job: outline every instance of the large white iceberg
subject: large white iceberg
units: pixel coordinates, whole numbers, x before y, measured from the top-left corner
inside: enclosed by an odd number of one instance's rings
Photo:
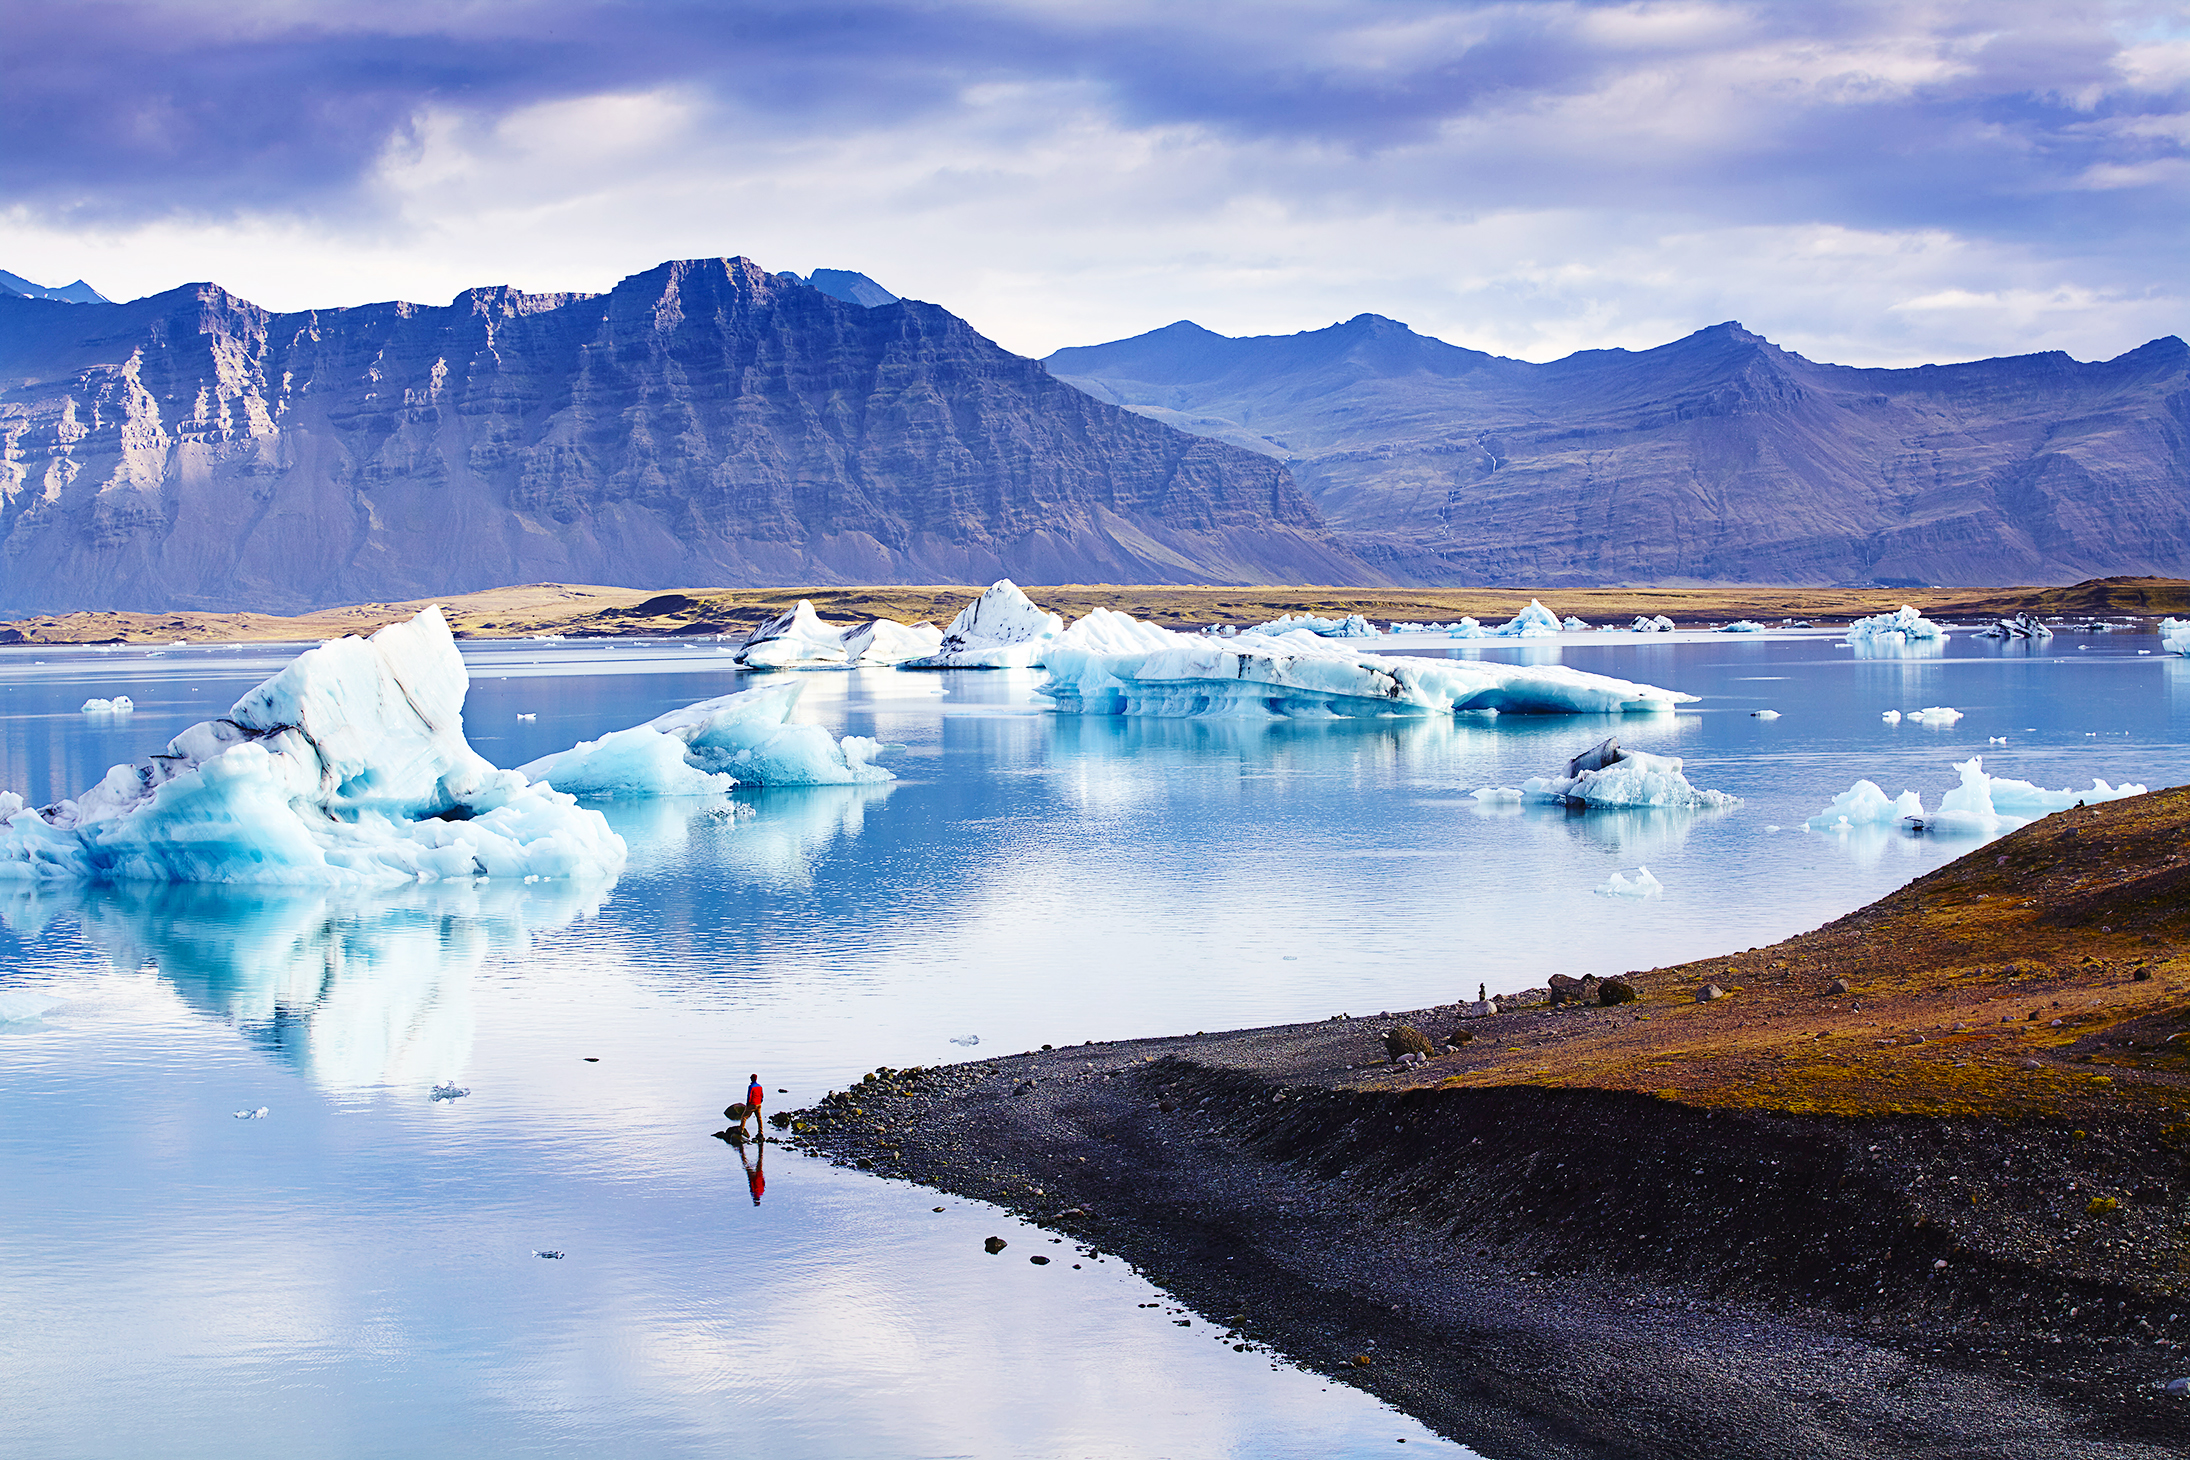
[[[871,762],[886,747],[869,737],[834,737],[822,726],[789,722],[805,683],[794,679],[693,704],[526,764],[521,774],[573,795],[611,799],[720,794],[743,782],[772,786],[850,784],[893,780],[894,773]]]
[[[1661,614],[1653,617],[1638,615],[1633,622],[1632,631],[1644,633],[1673,632],[1676,626],[1671,619]]]
[[[2168,652],[2179,654],[2190,654],[2190,622],[2169,617],[2161,622],[2158,629],[2162,648]]]
[[[1947,636],[1939,625],[1923,616],[1911,606],[1904,605],[1895,612],[1860,618],[1850,624],[1845,640],[1852,645],[1897,645],[1923,641],[1944,640]]]
[[[1486,639],[1494,636],[1493,631],[1484,627],[1473,616],[1464,616],[1449,627],[1447,631],[1448,637],[1465,640]]]
[[[1355,613],[1340,620],[1305,612],[1298,614],[1287,614],[1267,623],[1241,631],[1245,633],[1276,635],[1305,630],[1321,637],[1344,638],[1378,638],[1378,632],[1364,616]]]
[[[1113,650],[1094,646],[1093,635],[1076,642],[1070,633],[1051,645],[1045,661],[1050,674],[1041,689],[1060,713],[1162,716],[1224,716],[1316,718],[1449,714],[1465,711],[1529,713],[1664,713],[1694,696],[1556,665],[1513,665],[1371,654],[1353,650],[1303,630],[1276,637],[1245,632],[1229,640],[1176,633],[1114,615],[1133,625],[1134,648]],[[1107,642],[1114,642],[1126,632],[1113,620],[1102,628]]]
[[[933,654],[942,642],[943,632],[928,622],[908,625],[885,619],[877,619],[846,632],[841,642],[846,662],[855,667],[893,666]]]
[[[367,639],[345,637],[309,650],[235,704],[226,718],[191,726],[143,764],[117,766],[81,797],[28,811],[14,792],[0,794],[0,876],[331,885],[389,884],[467,877],[607,876],[622,866],[627,850],[600,815],[514,771],[496,769],[466,743],[460,718],[469,678],[439,609],[428,608],[409,621],[384,628]]]
[[[1063,619],[1036,606],[1012,581],[1006,579],[997,581],[954,618],[934,653],[906,662],[908,668],[1026,668],[1041,664],[1045,650],[1063,633]]]
[[[793,608],[766,621],[749,635],[735,657],[738,664],[757,669],[817,668],[841,668],[848,662],[843,627],[822,622],[809,600],[800,600]]]
[[[2115,786],[2096,778],[2090,790],[2049,790],[2024,780],[1991,776],[1983,771],[1981,756],[1955,765],[1960,784],[1944,793],[1938,812],[1925,813],[1919,793],[1906,791],[1890,801],[1876,783],[1861,779],[1805,824],[1813,830],[1844,831],[1863,826],[1900,825],[1914,831],[1956,835],[1993,836],[2019,828],[2043,816],[2079,805],[2094,805],[2145,793],[2148,787],[2138,784]]]

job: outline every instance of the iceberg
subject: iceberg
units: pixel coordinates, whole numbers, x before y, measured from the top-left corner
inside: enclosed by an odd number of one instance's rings
[[[1881,717],[1884,723],[1891,725],[1897,725],[1901,723],[1904,717],[1899,710],[1888,710],[1883,712]]]
[[[1805,823],[1812,830],[1843,831],[1862,826],[1902,825],[1913,831],[1990,837],[2016,829],[2046,815],[2078,805],[2093,805],[2146,793],[2147,787],[2133,783],[2115,786],[2096,778],[2090,790],[2048,790],[2023,780],[1991,776],[1983,771],[1981,756],[1955,765],[1960,784],[1943,794],[1938,812],[1925,813],[1919,793],[1906,791],[1890,801],[1874,781],[1860,780]]]
[[[1654,617],[1638,616],[1633,620],[1632,631],[1641,633],[1672,632],[1676,627],[1673,621],[1662,614]]]
[[[702,701],[525,764],[519,773],[573,796],[626,799],[721,794],[742,783],[776,786],[838,785],[894,780],[894,772],[871,762],[885,748],[879,741],[857,736],[834,737],[822,726],[789,722],[805,684],[792,680]]]
[[[1577,617],[1569,615],[1563,620],[1563,627],[1566,631],[1575,632],[1588,631],[1590,627],[1587,623]]]
[[[141,765],[120,765],[76,799],[28,811],[13,792],[0,797],[0,876],[236,883],[367,885],[478,877],[609,877],[622,866],[627,849],[598,813],[578,807],[572,798],[486,762],[463,737],[461,713],[469,679],[441,611],[429,608],[368,638],[344,637],[309,650],[237,702],[226,717],[189,727]]]
[[[1694,787],[1684,775],[1682,759],[1623,749],[1614,738],[1571,760],[1565,776],[1528,778],[1519,789],[1522,799],[1537,804],[1562,804],[1575,809],[1622,809],[1645,808],[1712,810],[1738,806],[1740,799],[1722,792]]]
[[[2179,654],[2190,654],[2190,621],[2180,620],[2169,617],[2161,622],[2158,629],[2162,648],[2168,652]]]
[[[1646,866],[1638,866],[1632,879],[1617,871],[1611,874],[1608,882],[1597,887],[1595,891],[1603,895],[1635,899],[1644,899],[1662,896],[1664,889],[1662,882],[1653,875]]]
[[[1275,636],[1296,631],[1306,631],[1321,637],[1348,638],[1372,638],[1380,635],[1363,615],[1354,614],[1342,619],[1334,619],[1310,613],[1284,615],[1269,622],[1240,632]]]
[[[92,714],[131,714],[134,708],[133,701],[127,696],[118,696],[111,699],[101,698],[91,698],[86,700],[81,707],[81,713]]]
[[[1765,632],[1765,626],[1756,622],[1747,620],[1740,620],[1720,626],[1717,631],[1723,633],[1740,633],[1745,634]]]
[[[1277,637],[1247,632],[1230,639],[1175,633],[1118,614],[1101,624],[1102,643],[1131,642],[1126,649],[1099,648],[1094,627],[1076,642],[1071,632],[1051,644],[1045,662],[1050,674],[1040,689],[1059,713],[1180,717],[1341,718],[1451,714],[1464,711],[1519,713],[1665,713],[1694,696],[1556,665],[1511,665],[1363,653],[1299,629]]]
[[[1493,631],[1486,629],[1472,616],[1464,616],[1448,628],[1446,632],[1450,638],[1473,640],[1493,637]]]
[[[2019,612],[2012,617],[1999,619],[1992,625],[1978,631],[1977,637],[2011,640],[2034,639],[2051,639],[2053,630],[2026,612]]]
[[[1010,579],[1001,579],[955,617],[933,653],[905,662],[907,668],[1025,668],[1041,664],[1045,650],[1064,632],[1062,618],[1037,607]]]
[[[1536,600],[1532,599],[1529,605],[1516,614],[1509,622],[1494,631],[1499,637],[1543,637],[1556,636],[1561,630],[1561,620]]]
[[[1931,707],[1909,712],[1907,717],[1911,722],[1934,726],[1947,727],[1955,724],[1965,716],[1962,711],[1948,707]]]
[[[1099,653],[1129,653],[1163,650],[1183,636],[1137,619],[1128,614],[1097,606],[1066,629],[1058,641],[1059,645]]]
[[[848,662],[843,628],[822,622],[809,600],[801,600],[791,609],[764,622],[747,637],[736,656],[736,663],[755,669],[828,668],[842,667]]]
[[[894,666],[932,654],[940,647],[943,632],[926,622],[908,625],[885,619],[877,619],[849,631],[843,636],[842,647],[846,662],[855,667]]]
[[[1924,617],[1911,606],[1904,605],[1895,612],[1860,618],[1849,625],[1845,641],[1852,645],[1901,644],[1922,641],[1944,640],[1947,636],[1938,624]]]
[[[1807,820],[1805,824],[1811,830],[1848,830],[1856,827],[1897,824],[1907,818],[1922,815],[1921,797],[1915,791],[1905,791],[1891,800],[1875,782],[1865,779],[1858,781],[1847,791],[1838,794],[1821,812]]]

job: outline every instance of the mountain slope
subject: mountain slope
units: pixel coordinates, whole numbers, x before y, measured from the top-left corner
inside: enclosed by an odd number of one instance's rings
[[[111,303],[81,279],[71,284],[57,288],[40,286],[7,271],[0,269],[0,295],[13,295],[75,303]]]
[[[121,306],[0,297],[0,605],[18,609],[211,607],[285,610],[546,580],[661,586],[913,581],[1368,581],[1378,576],[1333,543],[1282,465],[1095,402],[935,306],[906,300],[863,308],[737,258],[666,263],[596,296],[472,289],[445,309],[396,304],[275,316],[212,285],[193,285]]]
[[[2170,336],[2106,363],[2083,364],[2057,353],[1906,370],[1866,370],[1808,362],[1729,322],[1650,351],[1593,350],[1542,366],[1459,349],[1369,314],[1319,332],[1233,340],[1184,322],[1125,341],[1057,352],[1045,362],[1054,373],[1104,400],[1287,461],[1344,543],[1400,578],[1424,583],[1759,582],[2057,583],[2115,573],[2184,574],[2190,558],[2190,347]]]

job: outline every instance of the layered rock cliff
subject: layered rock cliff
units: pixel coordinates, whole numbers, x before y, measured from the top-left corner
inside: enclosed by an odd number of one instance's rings
[[[444,309],[400,303],[275,315],[206,283],[115,306],[0,296],[0,609],[304,608],[553,580],[645,587],[970,581],[1375,582],[1381,577],[1334,543],[1281,464],[1091,400],[934,305],[899,300],[865,308],[737,258],[666,263],[597,296],[470,290]]]
[[[2190,346],[2168,336],[2108,362],[2078,363],[2061,352],[1912,369],[1858,369],[1811,362],[1729,323],[1650,351],[1593,350],[1542,366],[1461,349],[1368,314],[1329,329],[1282,337],[1231,339],[1183,322],[1127,341],[1057,352],[1046,364],[1101,399],[1287,461],[1344,543],[1401,580],[1426,583],[1730,582],[1940,584],[2064,583],[2107,574],[2190,574]]]

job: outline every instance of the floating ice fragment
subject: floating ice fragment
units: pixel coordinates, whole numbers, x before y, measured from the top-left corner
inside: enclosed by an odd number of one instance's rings
[[[2147,787],[2137,784],[2112,785],[2097,779],[2089,790],[2048,790],[2022,780],[1990,776],[1982,770],[1981,757],[1955,764],[1961,782],[1943,795],[1938,812],[1925,813],[1919,793],[1907,790],[1889,803],[1876,783],[1862,779],[1806,824],[1813,830],[1844,830],[1857,826],[1898,824],[1910,830],[1938,834],[1992,836],[2019,828],[2043,816],[2078,805],[2094,805],[2145,793]]]
[[[627,851],[597,812],[486,761],[463,738],[461,711],[469,679],[441,613],[430,608],[365,639],[346,637],[312,648],[235,704],[225,718],[190,727],[144,764],[115,766],[100,783],[74,799],[10,818],[0,837],[0,876],[259,883],[377,885],[478,876],[611,876]]]
[[[1773,720],[1781,717],[1781,712],[1768,709],[1761,709],[1751,712],[1751,717],[1768,720]]]
[[[1674,631],[1676,626],[1671,619],[1661,614],[1653,617],[1645,616],[1636,616],[1631,629],[1635,632],[1650,633]]]
[[[445,1084],[437,1084],[432,1087],[429,1099],[433,1101],[451,1101],[467,1096],[471,1093],[468,1087],[460,1087],[451,1082]]]
[[[1597,887],[1594,891],[1603,895],[1635,899],[1643,899],[1661,896],[1664,891],[1663,884],[1644,866],[1638,866],[1632,879],[1617,871],[1611,874],[1608,882]]]
[[[562,1250],[541,1250],[535,1249],[532,1254],[536,1257],[544,1259],[561,1260],[566,1256]]]
[[[2002,618],[1977,633],[1977,637],[1993,638],[2010,640],[2033,639],[2050,639],[2053,635],[2053,630],[2026,612],[2019,612],[2011,618]]]
[[[1717,632],[1728,633],[1761,633],[1765,631],[1765,626],[1756,622],[1747,620],[1740,620],[1720,626]]]
[[[737,661],[750,669],[842,668],[847,662],[843,627],[823,623],[808,600],[801,600],[791,609],[764,622],[747,637],[737,654]]]
[[[977,1046],[980,1042],[979,1036],[970,1034],[962,1037],[953,1037],[948,1041],[955,1045],[966,1047]]]
[[[1041,689],[1060,713],[1190,716],[1333,718],[1434,715],[1468,711],[1539,713],[1646,713],[1666,711],[1695,697],[1555,665],[1515,665],[1369,654],[1297,630],[1277,637],[1249,632],[1230,639],[1175,633],[1145,624],[1132,624],[1133,649],[1113,653],[1085,646],[1070,633],[1049,646],[1046,662],[1051,674]],[[1104,634],[1121,637],[1126,630],[1113,622]]]
[[[908,625],[885,619],[877,619],[849,631],[844,635],[843,646],[846,662],[856,667],[894,666],[935,653],[943,640],[943,632],[927,622]]]
[[[1499,637],[1554,637],[1560,632],[1561,624],[1559,618],[1533,598],[1529,605],[1514,616],[1510,621],[1493,632]]]
[[[1575,632],[1588,631],[1591,626],[1577,617],[1569,615],[1565,618],[1562,626],[1566,631]]]
[[[1947,636],[1938,624],[1924,617],[1911,606],[1904,605],[1895,612],[1856,619],[1850,626],[1845,640],[1852,645],[1881,644],[1895,645],[1923,641],[1944,640]]]
[[[1720,791],[1696,788],[1685,777],[1682,759],[1623,749],[1615,739],[1608,739],[1569,762],[1565,776],[1529,778],[1520,789],[1526,801],[1588,809],[1722,809],[1739,804],[1740,799]]]
[[[1962,710],[1946,707],[1931,707],[1909,713],[1908,719],[1929,726],[1947,727],[1954,724],[1964,717]]]
[[[1468,640],[1491,638],[1494,632],[1485,628],[1472,616],[1464,616],[1446,629],[1449,638]]]
[[[2005,745],[2009,743],[2008,738],[2004,736],[1998,737],[1988,737],[1988,744],[1997,745]]]
[[[822,726],[791,723],[789,717],[806,684],[794,679],[699,702],[522,766],[522,774],[576,796],[640,798],[720,794],[743,782],[780,786],[864,783],[895,779],[891,770],[870,763],[886,746],[863,736],[834,737]]]
[[[1882,713],[1882,720],[1889,725],[1898,725],[1903,719],[1902,713],[1897,710],[1888,710]]]
[[[1000,579],[955,617],[934,653],[906,662],[907,668],[1026,668],[1042,663],[1044,651],[1065,631],[1061,617],[1038,608],[1010,579]]]
[[[1242,632],[1275,635],[1302,630],[1324,637],[1351,638],[1377,637],[1377,631],[1362,615],[1354,614],[1338,620],[1310,613],[1284,615],[1267,623],[1253,627]]]
[[[133,701],[127,696],[118,696],[111,699],[101,698],[89,698],[81,705],[81,713],[94,714],[131,714],[134,708]]]
[[[521,722],[531,722],[537,720],[537,713],[520,713],[516,715],[516,719]]]
[[[1519,804],[1525,800],[1523,793],[1518,788],[1484,787],[1472,793],[1473,799],[1480,803],[1488,805],[1499,804]]]
[[[2179,654],[2190,654],[2190,620],[2180,620],[2170,617],[2162,620],[2158,628],[2162,649],[2168,652]]]
[[[267,1117],[269,1113],[269,1107],[262,1106],[255,1109],[247,1110],[240,1110],[233,1113],[235,1119],[262,1119]]]

